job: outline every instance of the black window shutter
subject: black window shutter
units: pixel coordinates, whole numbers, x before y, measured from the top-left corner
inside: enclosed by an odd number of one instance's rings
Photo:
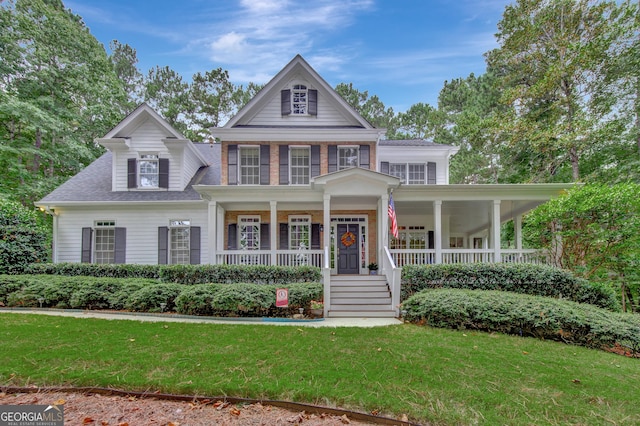
[[[319,249],[321,248],[320,235],[320,224],[318,223],[315,223],[311,224],[311,249]]]
[[[228,145],[228,185],[238,185],[238,149],[237,145]]]
[[[201,228],[193,226],[190,229],[190,264],[201,264]]]
[[[337,153],[337,146],[335,145],[330,145],[326,148],[328,148],[328,171],[329,173],[337,171],[337,160],[338,162]]]
[[[380,172],[385,174],[389,174],[389,162],[381,162],[381,168]]]
[[[116,227],[115,230],[114,253],[114,263],[118,264],[122,264],[126,263],[126,228],[120,227]]]
[[[279,185],[289,185],[289,145],[279,145]]]
[[[159,188],[169,188],[169,159],[165,158],[159,158]]]
[[[436,163],[434,162],[428,162],[427,165],[427,184],[436,184]]]
[[[281,250],[285,250],[289,248],[288,233],[288,223],[280,223],[279,226],[279,236],[280,240],[279,243],[279,247]]]
[[[261,223],[260,226],[260,249],[263,250],[269,250],[270,248],[270,227],[268,223]]]
[[[227,233],[228,241],[228,249],[231,250],[236,250],[237,248],[237,224],[229,224],[228,227],[228,235]]]
[[[290,115],[291,113],[291,96],[290,89],[285,89],[281,91],[281,114],[284,115]]]
[[[434,249],[434,231],[428,231],[428,249]]]
[[[260,185],[270,185],[270,145],[260,145]]]
[[[169,228],[165,226],[158,226],[158,265],[166,265],[169,261]]]
[[[169,231],[168,227],[158,227],[158,264],[168,264],[168,233]]]
[[[127,188],[137,188],[137,161],[134,157],[127,160]]]
[[[360,168],[369,169],[370,167],[370,146],[368,145],[360,145],[359,150],[359,166]]]
[[[317,106],[318,94],[317,90],[313,89],[309,89],[308,92],[308,113],[311,115],[317,115]]]
[[[91,263],[92,259],[92,228],[88,227],[84,227],[86,228],[82,228],[82,237],[81,258],[81,262],[86,263]]]
[[[311,177],[315,177],[320,175],[320,145],[312,145],[311,148]]]

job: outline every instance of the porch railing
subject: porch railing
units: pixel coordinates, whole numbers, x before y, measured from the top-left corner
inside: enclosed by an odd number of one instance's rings
[[[401,282],[401,278],[402,268],[397,265],[394,260],[392,255],[386,245],[384,248],[384,253],[382,261],[382,271],[386,278],[390,288],[392,301],[392,306],[395,311],[396,318],[400,316],[400,304]]]
[[[495,262],[495,251],[492,249],[442,249],[442,264],[469,263],[491,263]],[[432,249],[390,249],[389,251],[395,264],[400,267],[405,265],[435,264],[436,252]],[[543,264],[547,263],[547,257],[540,251],[533,249],[502,249],[500,251],[501,262],[506,263],[524,263]]]
[[[324,250],[226,250],[217,252],[216,259],[216,263],[221,264],[244,265],[269,265],[273,264],[281,266],[298,266],[305,265],[322,267]],[[275,262],[271,261],[275,256]]]

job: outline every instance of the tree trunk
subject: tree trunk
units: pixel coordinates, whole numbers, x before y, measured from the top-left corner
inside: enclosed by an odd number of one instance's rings
[[[38,172],[40,165],[40,154],[36,153],[33,158],[32,171],[34,174]],[[42,144],[42,134],[40,129],[36,129],[35,142],[35,146],[36,150],[39,150]]]

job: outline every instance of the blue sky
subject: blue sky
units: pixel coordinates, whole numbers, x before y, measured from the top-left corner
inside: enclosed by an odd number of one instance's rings
[[[484,53],[497,46],[494,34],[508,0],[180,0],[155,0],[151,2],[135,0],[65,0],[65,6],[82,17],[94,36],[107,47],[113,38],[136,49],[140,68],[144,73],[156,65],[171,67],[189,81],[195,72],[203,72],[220,67],[229,71],[231,80],[234,84],[266,83],[299,52],[332,87],[341,82],[352,83],[357,89],[379,97],[386,106],[400,113],[419,102],[437,105],[437,96],[445,80],[485,72]]]

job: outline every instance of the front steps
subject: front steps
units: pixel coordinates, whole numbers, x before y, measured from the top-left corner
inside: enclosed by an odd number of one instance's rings
[[[335,275],[331,277],[331,296],[330,305],[328,313],[328,317],[377,317],[392,318],[396,316],[395,311],[392,306],[391,293],[385,276],[379,275]]]

